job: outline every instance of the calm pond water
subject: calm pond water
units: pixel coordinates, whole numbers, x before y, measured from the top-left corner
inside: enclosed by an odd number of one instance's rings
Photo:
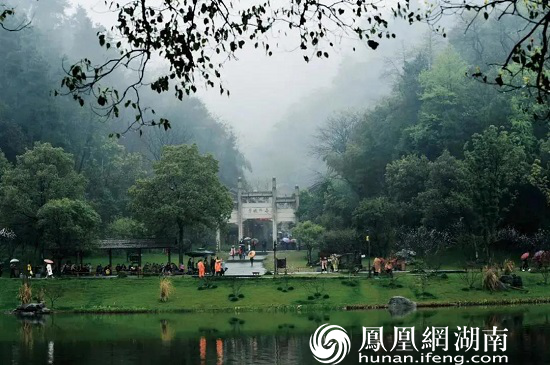
[[[358,364],[358,352],[362,342],[362,326],[383,327],[385,346],[391,347],[394,326],[416,326],[416,344],[420,347],[424,328],[434,326],[450,326],[450,331],[459,326],[479,327],[483,330],[495,326],[508,329],[507,348],[508,364],[550,364],[550,307],[546,305],[530,306],[420,310],[400,318],[391,317],[387,311],[308,313],[223,313],[132,315],[56,315],[45,318],[42,322],[22,321],[11,315],[0,315],[0,365],[73,364],[77,365],[182,364],[285,364],[319,364],[313,357],[309,347],[310,336],[321,324],[328,323],[344,327],[351,339],[351,351],[341,364]],[[454,347],[454,337],[451,332],[449,339],[450,346]],[[450,349],[449,354],[456,353]]]

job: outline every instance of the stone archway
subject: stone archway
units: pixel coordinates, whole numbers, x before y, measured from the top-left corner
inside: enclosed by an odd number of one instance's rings
[[[278,196],[277,189],[276,178],[272,179],[272,191],[259,191],[249,192],[243,190],[241,177],[239,178],[237,196],[231,216],[228,223],[236,224],[238,228],[238,240],[244,239],[244,227],[243,223],[247,220],[271,220],[272,224],[272,236],[274,241],[277,236],[278,228],[278,223],[285,222],[297,223],[296,212],[299,206],[299,187],[295,186],[294,194],[289,195]]]

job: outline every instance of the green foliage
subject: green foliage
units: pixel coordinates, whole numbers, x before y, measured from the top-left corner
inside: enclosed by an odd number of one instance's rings
[[[471,223],[473,220],[473,204],[471,190],[471,177],[463,161],[453,157],[446,149],[429,167],[429,176],[426,182],[426,190],[420,193],[417,198],[422,214],[422,223],[427,227],[441,230],[450,229],[452,225],[462,220]]]
[[[136,216],[154,233],[161,233],[167,235],[177,234],[179,244],[184,244],[184,229],[188,227],[199,226],[214,228],[224,222],[229,216],[233,206],[232,200],[226,188],[222,185],[217,176],[218,168],[218,162],[210,155],[204,156],[200,154],[196,145],[182,145],[178,146],[166,146],[163,151],[161,159],[153,165],[154,175],[146,179],[139,179],[130,191],[132,209]]]
[[[305,246],[308,252],[308,263],[312,263],[312,250],[319,247],[321,240],[323,234],[325,230],[323,226],[314,223],[310,221],[306,221],[304,222],[300,222],[293,228],[292,232],[293,236],[299,241],[301,245]]]
[[[36,143],[32,150],[28,150],[22,155],[17,157],[17,162],[14,168],[6,170],[2,177],[1,186],[2,195],[0,203],[2,208],[2,220],[5,225],[13,228],[18,237],[44,249],[43,231],[39,224],[39,212],[46,204],[52,200],[68,198],[69,199],[79,199],[83,198],[86,179],[74,170],[74,163],[71,155],[65,152],[60,148],[55,148],[48,144]]]
[[[147,237],[147,230],[144,224],[132,218],[123,217],[115,220],[109,224],[107,231],[107,236],[114,238],[142,238]]]
[[[510,205],[509,200],[513,198],[514,192],[514,187],[523,182],[521,180],[525,172],[525,153],[522,147],[515,144],[511,139],[509,133],[494,126],[491,126],[481,134],[473,134],[471,143],[467,144],[465,148],[465,159],[466,165],[472,177],[472,185],[473,199],[475,203],[474,210],[479,220],[480,230],[487,246],[494,241],[497,227],[502,217],[502,213],[506,211]]]
[[[323,234],[320,247],[321,251],[328,253],[349,253],[361,250],[361,245],[364,245],[364,239],[354,228],[348,228],[346,229],[340,229],[326,230]]]
[[[355,225],[362,233],[368,230],[372,246],[376,255],[387,255],[394,244],[396,233],[396,224],[398,220],[399,212],[398,205],[393,202],[387,197],[383,196],[374,198],[362,200],[354,213],[354,219]]]
[[[456,245],[467,248],[466,255],[471,259],[491,255],[490,249],[498,239],[496,232],[508,226],[530,235],[548,227],[548,204],[541,204],[541,199],[550,196],[550,149],[548,124],[536,121],[536,116],[546,115],[548,108],[538,103],[529,94],[520,92],[500,93],[477,82],[467,76],[476,65],[473,60],[494,60],[508,41],[497,44],[492,43],[518,24],[514,22],[503,22],[502,28],[487,24],[482,27],[490,33],[481,34],[478,28],[472,31],[480,47],[473,51],[470,43],[465,43],[463,34],[453,33],[452,42],[439,53],[430,46],[405,59],[395,80],[393,93],[368,111],[353,118],[329,120],[319,136],[317,148],[331,174],[304,195],[304,205],[299,212],[300,216],[326,227],[325,241],[332,241],[331,247],[345,247],[344,241],[330,239],[350,229],[355,230],[358,236],[370,235],[373,254],[387,256],[395,249],[406,248],[417,250],[419,254]],[[339,136],[345,137],[345,143],[334,143]],[[491,66],[484,66],[482,72],[493,72]],[[495,54],[484,52],[493,49]]]
[[[66,198],[60,199],[52,199],[39,209],[37,216],[39,229],[43,232],[43,238],[47,249],[60,259],[79,250],[91,248],[97,237],[97,234],[101,220],[99,216],[90,205],[83,201],[79,200],[73,200]]]
[[[98,145],[82,164],[82,173],[90,179],[87,188],[87,195],[104,222],[110,222],[117,217],[130,215],[127,209],[130,200],[127,193],[129,188],[134,184],[137,179],[145,177],[146,174],[142,155],[138,153],[128,153],[125,147],[118,143],[115,139],[104,137],[97,141]]]

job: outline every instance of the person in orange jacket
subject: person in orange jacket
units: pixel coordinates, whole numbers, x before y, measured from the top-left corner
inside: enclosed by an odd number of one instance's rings
[[[222,264],[220,259],[216,257],[215,264],[215,275],[217,276],[221,276]]]
[[[202,260],[199,260],[198,264],[197,265],[198,270],[199,274],[199,278],[203,278],[205,275],[205,268],[204,264]]]

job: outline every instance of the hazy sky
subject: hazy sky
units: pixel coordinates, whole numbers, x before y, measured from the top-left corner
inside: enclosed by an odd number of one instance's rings
[[[237,54],[238,59],[226,61],[222,71],[223,87],[230,91],[231,96],[219,95],[219,88],[209,89],[199,87],[197,96],[206,104],[210,112],[224,122],[232,126],[238,138],[240,149],[252,164],[252,176],[248,176],[249,180],[268,179],[277,174],[291,186],[299,182],[304,185],[311,183],[310,177],[321,162],[312,160],[307,151],[317,127],[327,119],[334,108],[371,108],[376,101],[360,99],[365,92],[358,92],[358,87],[365,89],[372,94],[387,92],[392,79],[383,74],[387,70],[385,58],[399,58],[404,42],[409,46],[420,41],[422,32],[415,32],[408,25],[396,27],[393,23],[392,30],[398,33],[398,40],[382,40],[378,51],[373,51],[363,42],[346,38],[331,51],[328,59],[319,59],[309,54],[311,61],[306,63],[300,50],[295,50],[300,45],[296,33],[293,38],[271,39],[272,56],[268,57],[263,50],[253,48],[251,44]],[[75,4],[80,4],[86,9],[94,22],[109,27],[116,21],[116,14],[108,11],[103,0],[70,0]],[[275,138],[273,126],[283,121],[289,134],[296,133],[291,139],[292,156],[278,159],[280,153],[279,146],[284,145],[285,131]],[[321,89],[337,91],[338,100],[317,99],[311,95],[332,95],[318,93]],[[351,69],[364,74],[375,73],[380,75],[370,79],[349,77]],[[300,116],[303,101],[309,101],[309,110],[307,105]],[[311,102],[326,103],[311,109]],[[296,125],[304,119],[316,118],[302,123],[302,128]],[[173,93],[166,93],[166,97],[173,97]],[[352,47],[357,47],[357,52],[353,52]],[[276,48],[274,41],[280,42]],[[338,87],[330,88],[337,83]],[[359,70],[355,65],[360,64]],[[323,112],[312,113],[318,110]]]
[[[280,49],[275,51],[273,56],[269,57],[259,50],[244,51],[238,60],[229,62],[224,68],[224,81],[231,93],[230,97],[222,96],[215,90],[209,90],[199,94],[211,111],[229,123],[234,126],[243,142],[249,139],[260,138],[282,117],[291,105],[301,98],[322,87],[328,87],[336,74],[341,59],[341,55],[322,60],[315,60],[309,63],[304,62],[302,53]]]

